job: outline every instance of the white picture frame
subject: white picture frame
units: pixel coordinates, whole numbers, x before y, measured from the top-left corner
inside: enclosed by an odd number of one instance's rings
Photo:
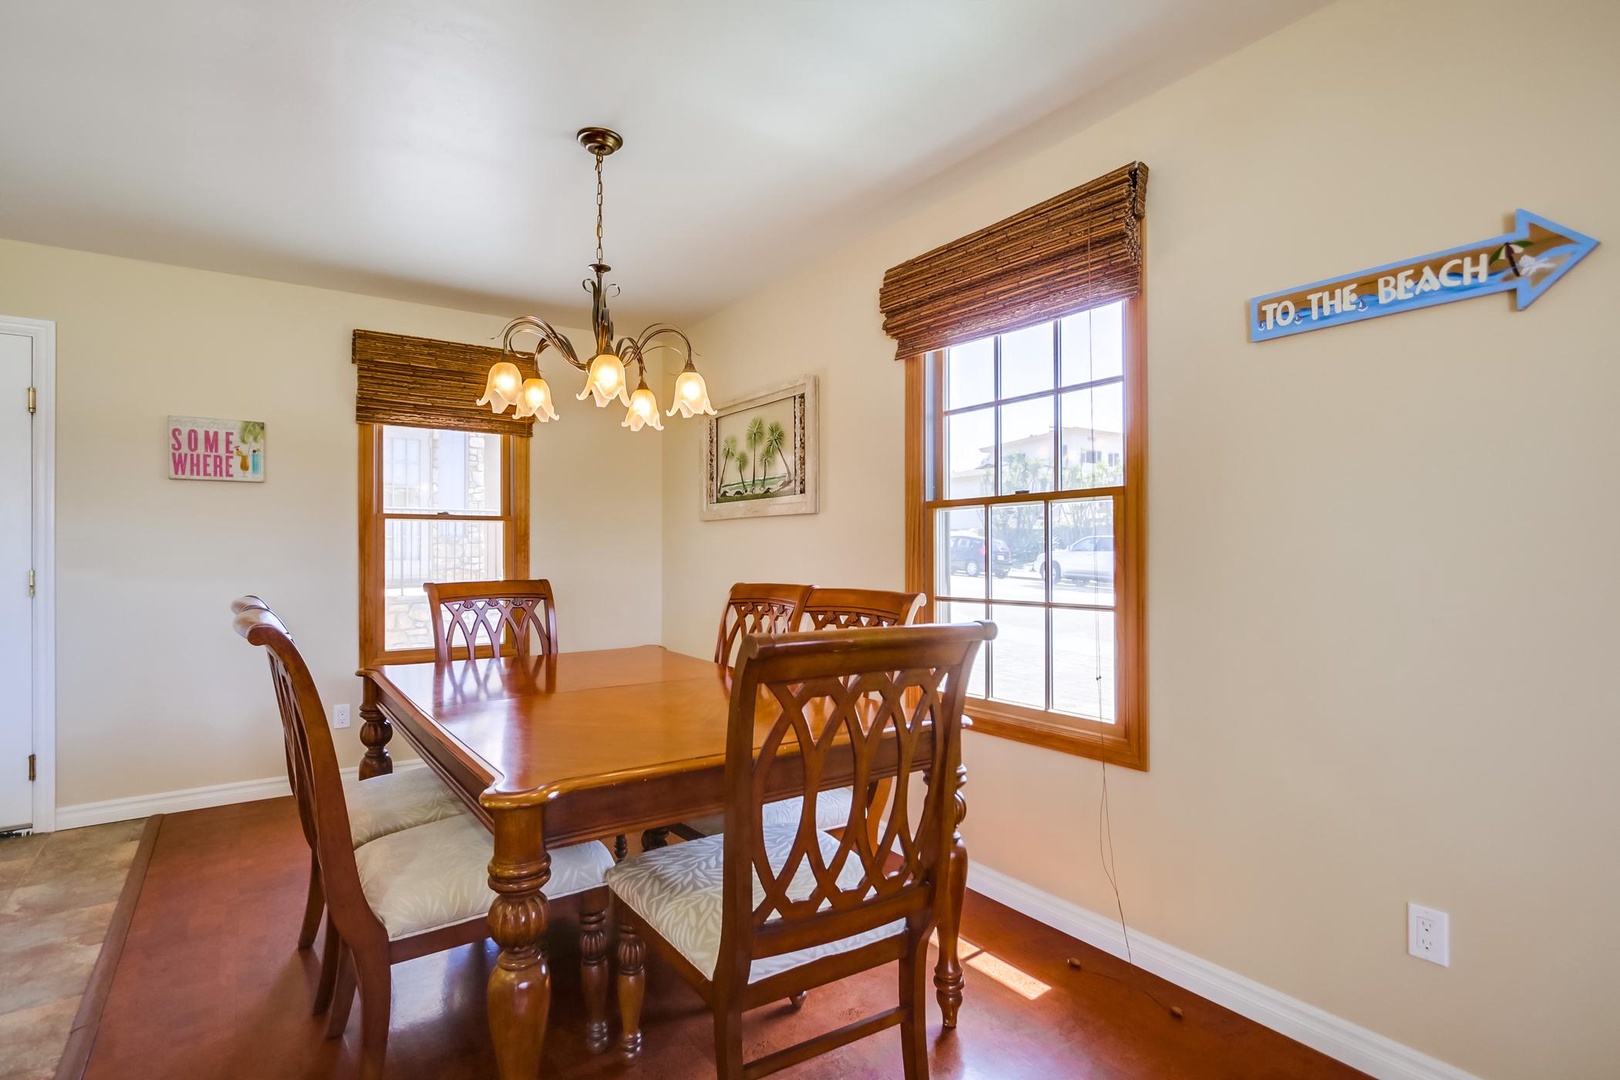
[[[818,513],[819,429],[817,378],[807,375],[791,382],[717,405],[715,416],[708,418],[703,450],[702,521]]]

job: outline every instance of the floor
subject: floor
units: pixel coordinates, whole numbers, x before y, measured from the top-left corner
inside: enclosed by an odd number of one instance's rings
[[[50,833],[0,839],[0,1080],[48,1080],[53,1077],[141,837],[143,820]]]
[[[304,900],[308,855],[290,798],[165,816],[86,1074],[92,1080],[224,1076],[261,1078],[354,1076],[359,1038],[358,1007],[341,1042],[323,1039],[324,1021],[309,1014],[319,952],[297,953],[294,944]],[[1059,1078],[1239,1078],[1354,1077],[1362,1074],[990,901],[971,895],[962,933],[973,945],[960,1029],[943,1034],[931,1003],[932,1076],[938,1080],[1055,1080]],[[650,964],[644,1056],[634,1065],[586,1052],[580,1011],[573,909],[564,901],[553,905],[554,1002],[545,1060],[551,1077],[677,1080],[714,1077],[710,1022],[697,997],[668,969]],[[482,995],[493,951],[486,944],[396,966],[388,1071],[390,1078],[468,1078],[494,1075]],[[769,1007],[750,1014],[750,1058],[894,1004],[894,974],[877,970],[813,992],[801,1012]],[[889,1078],[900,1075],[898,1033],[890,1030],[778,1075],[789,1077]],[[1184,1019],[1171,1018],[1169,1005],[1183,1009]]]

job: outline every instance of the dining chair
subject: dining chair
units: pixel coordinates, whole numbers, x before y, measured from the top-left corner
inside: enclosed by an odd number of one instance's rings
[[[460,799],[427,768],[378,775],[364,781],[346,776],[342,781],[354,848],[380,837],[470,812]],[[291,731],[294,720],[289,711],[293,703],[278,694],[289,780],[311,858],[305,912],[296,944],[301,951],[312,947],[326,907],[316,843],[310,792],[297,776]],[[315,1015],[327,1011],[334,988],[339,956],[337,937],[329,922],[313,1007]],[[256,609],[273,614],[263,599],[248,594],[232,602],[233,615]]]
[[[797,627],[806,600],[813,586],[792,584],[754,583],[736,583],[731,587],[720,623],[714,661],[727,669],[733,666],[735,654],[744,635],[757,633],[772,634],[788,632]]]
[[[803,606],[802,615],[810,630],[892,626],[910,624],[924,601],[924,594],[883,590],[847,588],[812,588]]]
[[[725,764],[726,811],[724,833],[642,854],[620,863],[605,874],[618,917],[617,985],[625,1055],[640,1054],[647,943],[696,990],[712,1013],[718,1076],[723,1080],[761,1077],[899,1024],[906,1080],[927,1080],[925,1007],[927,943],[940,904],[947,902],[948,858],[955,828],[954,797],[965,683],[979,645],[995,635],[995,625],[982,623],[826,631],[745,638],[731,692]],[[740,1023],[742,1012],[887,963],[899,963],[897,1006],[746,1063]],[[841,839],[816,827],[817,779],[830,770],[853,772],[857,793],[884,763],[897,770],[890,803],[880,806],[863,795],[854,799]],[[764,792],[784,782],[804,785],[801,819],[791,827],[764,824]],[[917,772],[928,787],[917,816],[905,812]],[[868,820],[891,810],[877,846],[869,842]]]
[[[440,662],[448,662],[460,644],[469,658],[477,654],[480,638],[485,640],[492,656],[504,653],[508,644],[516,656],[551,655],[557,651],[558,636],[554,595],[548,579],[425,583],[434,637],[435,658]]]
[[[297,786],[308,792],[314,835],[330,922],[340,944],[338,976],[327,1033],[333,1039],[345,1030],[357,986],[361,1002],[361,1078],[375,1080],[383,1073],[391,1008],[391,965],[488,938],[488,913],[495,896],[488,886],[488,866],[494,850],[491,836],[476,817],[465,813],[380,837],[356,848],[351,841],[352,827],[330,731],[309,669],[278,617],[261,602],[238,609],[234,627],[250,644],[267,649],[277,699],[282,709]],[[582,982],[586,996],[587,1040],[593,1049],[606,1049],[607,937],[601,931],[608,901],[602,875],[613,859],[600,843],[590,842],[549,851],[550,876],[544,888],[549,899],[581,895]]]

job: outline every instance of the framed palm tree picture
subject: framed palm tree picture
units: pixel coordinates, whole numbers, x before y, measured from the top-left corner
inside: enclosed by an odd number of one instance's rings
[[[716,406],[716,415],[709,419],[705,451],[705,480],[701,517],[705,520],[816,513],[818,457],[817,381],[812,375],[790,383]]]

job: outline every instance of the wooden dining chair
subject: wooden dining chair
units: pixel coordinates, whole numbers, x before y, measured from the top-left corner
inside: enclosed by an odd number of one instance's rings
[[[714,661],[726,668],[731,668],[742,637],[748,634],[776,634],[791,631],[798,626],[804,603],[812,590],[809,585],[759,583],[736,583],[731,587],[720,623]]]
[[[469,812],[464,803],[429,770],[424,768],[380,775],[367,780],[345,777],[342,781],[354,848],[381,837]],[[305,912],[296,944],[301,951],[312,947],[326,907],[316,843],[311,795],[306,784],[300,782],[295,765],[295,748],[290,734],[295,721],[290,711],[294,703],[278,694],[289,780],[311,857]],[[313,1009],[317,1015],[327,1010],[334,988],[339,956],[337,936],[328,924]],[[274,614],[260,597],[248,594],[231,603],[233,615],[254,609]]]
[[[846,588],[812,588],[802,608],[803,628],[813,630],[882,627],[910,624],[922,606],[925,594],[882,590]]]
[[[523,580],[425,583],[434,637],[435,658],[440,662],[448,662],[459,648],[464,648],[466,657],[477,655],[481,638],[490,655],[513,654],[520,656],[556,654],[558,638],[554,595],[548,579]]]
[[[898,1023],[906,1080],[927,1080],[925,1005],[927,945],[938,907],[948,901],[948,859],[955,827],[954,788],[966,681],[979,645],[995,635],[995,625],[983,623],[831,631],[745,638],[731,692],[725,770],[727,797],[724,834],[648,852],[620,863],[605,875],[619,917],[618,990],[624,1053],[640,1053],[646,942],[697,991],[712,1012],[718,1076],[723,1080],[762,1077]],[[750,1062],[743,1061],[742,1012],[878,966],[898,961],[897,1006]],[[817,780],[834,771],[853,776],[857,793],[886,764],[897,771],[889,805],[878,805],[862,795],[854,800],[841,839],[816,827]],[[792,826],[766,826],[764,792],[786,783],[802,786],[802,817]],[[905,812],[918,772],[928,787],[918,816]],[[879,844],[870,843],[869,819],[888,815]]]
[[[378,838],[356,849],[334,747],[317,691],[306,664],[277,616],[261,603],[238,609],[234,628],[251,644],[266,648],[278,701],[282,706],[297,785],[309,793],[315,841],[330,920],[342,948],[328,1037],[342,1035],[358,984],[362,1017],[360,1074],[363,1080],[376,1080],[382,1075],[391,1007],[391,964],[486,939],[489,933],[488,913],[495,896],[488,886],[488,866],[493,854],[492,837],[475,816],[462,814]],[[607,903],[602,874],[613,860],[601,843],[591,842],[549,851],[550,876],[544,888],[549,899],[581,894],[582,928],[582,981],[586,991],[587,1041],[595,1048],[606,1048],[606,936],[600,932]]]

